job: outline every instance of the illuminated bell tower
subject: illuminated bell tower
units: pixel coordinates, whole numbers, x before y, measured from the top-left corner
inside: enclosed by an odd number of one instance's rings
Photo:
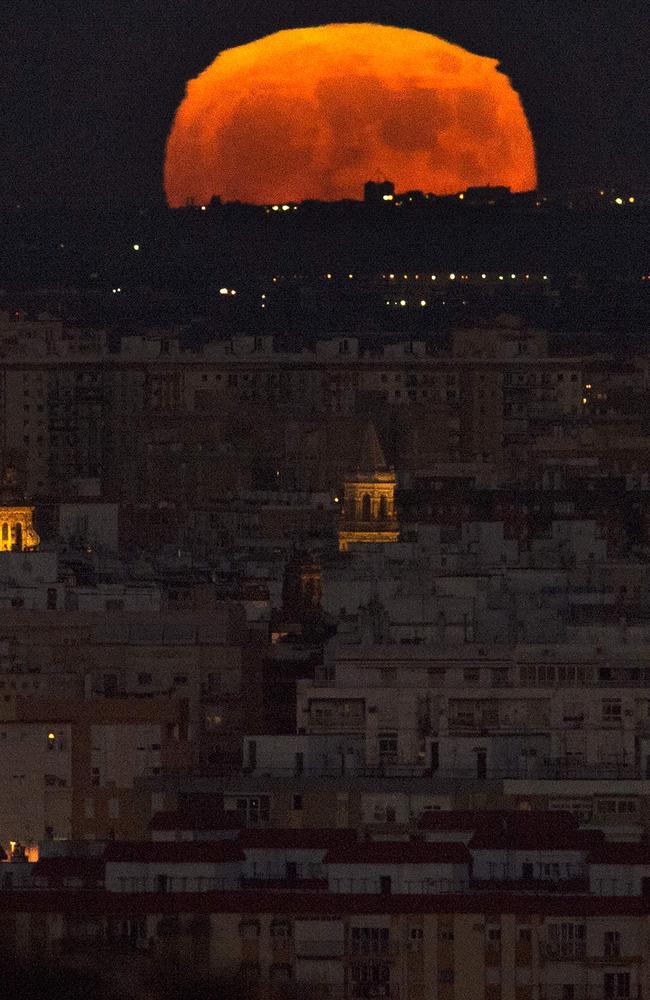
[[[29,551],[37,548],[39,543],[40,539],[33,526],[33,519],[34,507],[26,505],[16,488],[16,477],[15,470],[10,467],[5,470],[0,489],[0,551]]]
[[[364,429],[361,441],[359,459],[356,470],[347,479],[344,484],[343,508],[338,533],[339,551],[344,552],[352,545],[358,543],[390,543],[399,541],[399,528],[395,513],[395,497],[396,479],[394,469],[388,467],[373,424],[369,422]]]

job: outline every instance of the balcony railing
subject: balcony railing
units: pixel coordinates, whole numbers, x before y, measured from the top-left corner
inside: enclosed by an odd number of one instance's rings
[[[571,995],[574,1000],[644,1000],[641,986],[631,986],[628,993],[606,992],[602,983],[588,986],[575,985]],[[541,987],[538,1000],[566,1000],[567,994],[561,985],[550,985]]]
[[[410,880],[395,881],[391,887],[391,891],[397,894],[415,894],[419,895],[432,894],[457,894],[469,891],[470,885],[468,880],[458,879],[436,879]],[[391,894],[382,891],[382,885],[379,878],[342,878],[330,877],[329,882],[329,888],[331,892],[346,894]],[[395,863],[399,863],[399,858],[397,854]]]
[[[580,961],[584,960],[586,953],[586,946],[584,940],[568,940],[570,941],[550,942],[540,942],[540,956],[546,960],[557,961],[572,961],[576,960]]]
[[[316,940],[303,940],[297,939],[295,943],[295,952],[296,958],[326,959],[329,958],[343,958],[345,951],[345,947],[343,939],[333,940],[322,939]]]

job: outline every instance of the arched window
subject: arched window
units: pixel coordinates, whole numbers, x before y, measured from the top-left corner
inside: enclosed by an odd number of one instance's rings
[[[16,522],[15,529],[15,548],[22,552],[23,546],[23,528],[21,522]]]
[[[3,522],[1,532],[1,537],[3,542],[8,541],[9,537],[9,533],[8,522]]]
[[[379,519],[383,521],[388,520],[388,505],[387,500],[385,496],[381,496],[379,503]]]
[[[371,520],[371,498],[369,494],[364,494],[362,501],[362,520],[367,521]]]

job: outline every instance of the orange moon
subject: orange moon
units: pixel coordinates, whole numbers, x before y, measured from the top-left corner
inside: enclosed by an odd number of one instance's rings
[[[318,199],[361,198],[364,181],[391,179],[399,191],[414,189],[449,195],[471,186],[504,185],[515,191],[532,190],[537,184],[534,143],[519,96],[495,59],[479,56],[435,36],[413,30],[370,24],[332,24],[319,27],[282,31],[221,53],[205,71],[189,82],[168,137],[164,171],[165,194],[171,207],[206,203],[214,196],[258,204]]]

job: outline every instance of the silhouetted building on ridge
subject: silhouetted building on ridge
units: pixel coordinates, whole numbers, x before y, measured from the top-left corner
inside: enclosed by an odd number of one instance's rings
[[[395,186],[393,182],[385,180],[382,182],[368,181],[364,186],[364,200],[366,204],[377,204],[386,201],[393,201],[395,194]]]

